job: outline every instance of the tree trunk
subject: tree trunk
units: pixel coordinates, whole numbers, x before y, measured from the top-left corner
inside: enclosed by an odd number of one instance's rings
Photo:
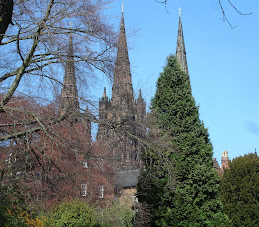
[[[13,8],[13,0],[0,0],[0,44],[1,44],[3,37],[7,29],[9,24],[11,23]]]

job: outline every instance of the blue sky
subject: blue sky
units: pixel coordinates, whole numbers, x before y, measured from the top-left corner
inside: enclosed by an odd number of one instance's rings
[[[136,94],[140,87],[148,105],[156,90],[156,82],[169,54],[175,53],[178,24],[178,8],[182,7],[182,21],[190,76],[193,95],[200,108],[200,117],[209,131],[214,150],[214,156],[219,162],[223,151],[228,150],[230,159],[255,151],[256,147],[259,151],[259,74],[258,69],[259,59],[258,55],[259,47],[259,0],[232,1],[240,11],[253,14],[249,16],[241,16],[232,9],[226,0],[222,0],[228,19],[237,28],[231,29],[229,25],[221,20],[222,14],[217,0],[201,0],[197,1],[185,0],[169,0],[167,8],[153,0],[124,0],[124,11],[125,23],[128,36],[129,53],[134,90]],[[110,15],[115,26],[119,27],[122,1],[115,0],[106,12]],[[104,82],[98,85],[96,89],[101,91],[96,96],[102,96],[102,88],[105,83],[110,97],[112,85]],[[136,30],[137,34],[131,35]]]

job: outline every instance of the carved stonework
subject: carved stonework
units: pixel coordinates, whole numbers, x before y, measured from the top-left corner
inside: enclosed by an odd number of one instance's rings
[[[188,71],[188,67],[186,54],[184,38],[183,33],[181,17],[181,14],[179,14],[179,24],[178,31],[177,44],[176,53],[176,57],[178,61],[182,67],[183,71],[187,72],[185,73],[189,73]]]
[[[69,38],[69,42],[67,58],[66,62],[65,73],[63,81],[63,85],[60,100],[60,114],[61,116],[65,114],[66,113],[70,113],[79,111],[79,107],[78,94],[76,82],[75,68],[73,55],[73,47],[72,34],[70,34]]]
[[[91,138],[91,117],[88,108],[86,108],[85,113],[80,113],[79,102],[77,86],[76,81],[75,67],[74,63],[74,59],[73,42],[72,35],[70,32],[69,37],[69,41],[68,50],[65,69],[65,74],[63,80],[63,85],[61,93],[60,101],[59,106],[59,113],[61,117],[65,114],[71,115],[70,116],[71,123],[74,122],[84,125],[87,131],[86,133],[87,137],[86,139],[90,144]],[[71,116],[73,116],[72,118],[71,120]]]
[[[126,171],[131,171],[131,174],[136,175],[135,173],[139,173],[140,165],[140,160],[139,155],[140,149],[136,136],[144,136],[145,132],[144,124],[144,120],[146,113],[146,104],[141,95],[141,91],[137,100],[134,100],[132,81],[128,52],[125,28],[123,12],[122,13],[119,38],[116,62],[115,65],[114,77],[112,91],[112,97],[110,101],[106,94],[106,89],[105,89],[102,97],[99,102],[99,119],[100,121],[97,136],[97,140],[106,144],[110,151],[108,159],[118,176],[130,173]],[[123,187],[123,181],[119,180],[119,184]],[[124,185],[130,185],[130,182],[126,182],[128,183]]]

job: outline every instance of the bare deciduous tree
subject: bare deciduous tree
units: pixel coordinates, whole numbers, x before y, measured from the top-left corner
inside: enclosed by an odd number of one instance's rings
[[[77,64],[78,76],[78,80],[83,82],[97,70],[100,70],[109,76],[113,66],[113,56],[114,44],[116,40],[112,28],[107,22],[108,21],[103,11],[109,2],[105,1],[93,0],[86,1],[80,0],[69,0],[65,1],[47,0],[18,0],[14,2],[13,25],[9,27],[4,35],[0,47],[1,51],[0,62],[0,91],[3,95],[0,100],[0,115],[9,109],[8,104],[15,95],[21,93],[25,96],[29,96],[37,104],[41,97],[41,104],[46,102],[51,90],[50,85],[54,86],[53,90],[62,83],[62,76],[58,70],[63,63],[64,66],[67,56],[68,34],[72,32],[74,43],[74,60]],[[28,110],[22,110],[30,113],[30,132],[34,132],[42,129],[42,125],[40,125],[41,118],[35,119],[39,114]],[[20,136],[29,131],[25,130],[17,134],[0,132],[0,140],[7,140],[16,136]],[[49,120],[44,119],[44,124],[52,124],[61,121],[62,117]],[[44,91],[43,95],[35,92],[39,90]]]
[[[51,174],[55,175],[66,176],[66,179],[78,179],[61,170],[72,166],[61,160],[65,157],[68,148],[76,161],[72,164],[79,165],[81,161],[78,157],[87,154],[92,142],[85,139],[84,133],[75,133],[70,126],[64,134],[64,125],[74,125],[73,121],[89,121],[92,116],[83,114],[79,110],[76,116],[60,115],[58,111],[58,98],[64,75],[63,69],[68,57],[69,34],[72,34],[74,51],[72,58],[76,68],[77,84],[85,83],[94,76],[97,71],[101,71],[109,77],[113,69],[115,44],[117,40],[113,28],[109,23],[108,16],[104,15],[104,10],[108,7],[109,1],[104,0],[67,0],[63,1],[49,0],[14,0],[12,23],[3,34],[0,46],[0,145],[1,152],[0,175],[0,182],[14,182],[14,178],[26,176],[20,173],[22,169],[33,178],[37,172],[44,173],[46,177],[43,182],[49,186],[53,185],[49,176],[50,170],[45,165],[51,166]],[[60,155],[61,159],[56,160],[57,155],[51,156],[53,151]],[[57,96],[53,98],[52,92]],[[10,163],[8,158],[11,153]],[[80,100],[86,102],[86,98]],[[78,169],[72,173],[78,173]]]

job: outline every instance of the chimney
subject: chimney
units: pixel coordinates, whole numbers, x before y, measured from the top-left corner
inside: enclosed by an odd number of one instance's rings
[[[224,151],[223,153],[222,151],[221,166],[222,171],[225,171],[223,170],[229,168],[229,162],[228,151]]]

